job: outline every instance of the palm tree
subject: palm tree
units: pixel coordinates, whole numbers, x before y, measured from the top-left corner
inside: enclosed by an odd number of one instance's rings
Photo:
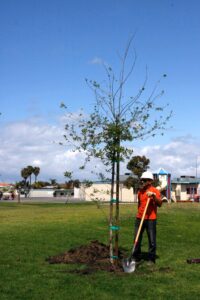
[[[25,182],[26,182],[26,181],[29,176],[28,169],[27,168],[23,168],[21,171],[21,177],[24,178]]]
[[[38,167],[34,167],[33,169],[33,173],[35,176],[35,184],[37,180],[37,176],[38,176],[40,172],[40,168]]]
[[[31,185],[31,177],[33,173],[34,168],[33,167],[29,165],[30,166],[26,166],[28,167],[26,168],[29,176],[30,178],[30,187]]]

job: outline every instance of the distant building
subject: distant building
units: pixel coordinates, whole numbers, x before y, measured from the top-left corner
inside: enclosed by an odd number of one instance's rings
[[[171,196],[172,200],[176,202],[179,201],[195,201],[199,202],[200,194],[200,178],[196,178],[195,176],[188,176],[184,175],[172,180],[171,183],[172,188],[171,191]]]
[[[9,183],[1,183],[0,181],[0,189],[7,188],[5,189],[9,189],[13,187],[14,187],[14,185]]]
[[[44,197],[62,197],[73,196],[74,194],[74,190],[72,189],[58,189],[50,186],[48,187],[47,187],[39,189],[31,189],[29,192],[28,196],[31,197],[37,197],[35,198]]]
[[[161,168],[152,174],[155,176],[153,177],[158,179],[161,184],[160,188],[163,199],[166,199],[169,203],[171,200],[175,202],[184,201],[194,201],[199,202],[200,196],[200,178],[196,178],[195,176],[189,176],[185,175],[178,177],[180,178],[171,179],[171,174],[167,171]],[[83,182],[79,188],[69,189],[56,189],[56,187],[51,186],[39,189],[31,189],[29,192],[29,197],[69,197],[78,198],[84,201],[91,201],[95,200],[110,202],[110,193],[111,181],[96,181],[88,188]],[[124,184],[124,181],[129,177],[137,177],[131,173],[125,173],[124,175],[120,175],[120,189],[119,202],[137,202],[137,194],[134,194],[133,188],[128,189]],[[14,187],[14,185],[9,183],[0,183],[0,190],[12,190]]]
[[[107,202],[110,201],[111,196],[110,195],[111,181],[95,181],[90,187],[86,187],[83,182],[79,188],[75,188],[75,190],[74,194],[76,198],[79,198],[86,201],[103,201]],[[133,190],[132,188],[128,189],[129,188],[125,187],[123,183],[130,175],[124,175],[120,176],[120,182],[119,201],[122,202],[134,202],[134,197]],[[116,194],[116,184],[114,187],[114,198]]]
[[[75,194],[77,198],[81,198],[82,200],[91,201],[95,200],[102,201],[110,201],[110,186],[111,182],[109,181],[104,182],[101,181],[97,182],[93,182],[93,183],[90,187],[86,187],[82,183],[80,189],[76,189]],[[171,197],[171,174],[162,168],[159,169],[159,170],[153,173],[155,179],[158,179],[161,185],[160,188],[163,199],[164,199],[165,197],[166,201],[170,201]],[[128,189],[124,184],[124,183],[129,177],[138,178],[137,176],[131,173],[125,173],[124,175],[120,175],[120,188],[119,201],[122,202],[137,202],[137,190],[134,194],[134,189],[132,188]],[[115,188],[116,190],[116,185]]]

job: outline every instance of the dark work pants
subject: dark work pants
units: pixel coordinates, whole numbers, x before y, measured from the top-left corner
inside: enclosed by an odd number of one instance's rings
[[[133,258],[138,259],[140,258],[141,252],[141,244],[144,231],[146,230],[148,238],[149,247],[148,252],[148,259],[155,262],[156,254],[156,220],[144,220],[143,224],[138,241],[138,242],[135,247],[133,254],[132,253]],[[139,219],[137,218],[135,222],[135,235],[134,240],[135,240],[140,223],[141,219]]]

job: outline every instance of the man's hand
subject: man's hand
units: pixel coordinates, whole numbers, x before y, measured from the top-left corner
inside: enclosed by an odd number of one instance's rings
[[[157,195],[153,192],[149,191],[146,193],[148,197],[155,196]]]
[[[157,206],[161,207],[162,203],[162,200],[161,199],[156,197],[156,193],[149,191],[146,193],[148,197],[152,197],[150,201],[152,202],[152,201],[156,203]]]

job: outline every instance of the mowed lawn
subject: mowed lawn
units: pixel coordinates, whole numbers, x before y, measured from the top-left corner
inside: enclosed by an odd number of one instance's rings
[[[86,275],[70,272],[76,269],[84,269],[84,265],[69,265],[63,264],[51,265],[46,261],[47,257],[65,252],[71,248],[87,244],[93,239],[108,244],[108,221],[109,209],[108,205],[102,205],[98,208],[95,204],[35,204],[0,203],[0,299],[18,299],[22,300],[35,299],[56,299],[60,300],[65,299],[110,299],[200,299],[200,264],[187,264],[186,259],[191,258],[200,258],[200,203],[174,204],[165,204],[158,210],[157,241],[158,247],[157,251],[158,259],[155,267],[148,267],[145,262],[132,274],[117,274],[101,271]],[[120,246],[130,253],[132,243],[133,225],[136,209],[136,204],[120,205],[121,226],[120,233]],[[147,239],[145,234],[143,242],[143,251],[147,252]]]

